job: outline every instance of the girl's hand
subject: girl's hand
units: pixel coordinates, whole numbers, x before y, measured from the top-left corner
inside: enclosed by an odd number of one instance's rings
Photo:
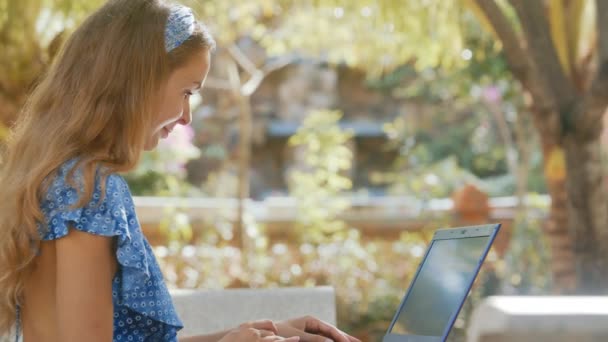
[[[299,342],[301,337],[297,336],[287,338],[281,337],[277,335],[278,331],[277,327],[271,320],[265,320],[261,321],[255,321],[242,324],[237,328],[232,330],[217,342],[273,342],[277,341],[290,342]]]
[[[278,330],[278,334],[282,336],[299,336],[302,342],[325,342],[329,341],[340,342],[361,342],[360,340],[341,331],[332,325],[310,316],[306,316],[300,318],[292,319],[276,323]]]

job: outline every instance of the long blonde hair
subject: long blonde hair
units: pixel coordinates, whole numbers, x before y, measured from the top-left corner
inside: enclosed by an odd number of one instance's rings
[[[0,336],[9,333],[15,321],[16,308],[22,298],[25,281],[30,273],[40,239],[37,223],[45,221],[39,205],[41,197],[47,190],[46,181],[54,176],[59,166],[71,158],[78,158],[77,168],[83,171],[84,189],[78,206],[90,201],[93,191],[95,173],[99,166],[108,171],[102,178],[102,184],[107,173],[131,171],[137,164],[158,104],[156,100],[171,71],[183,64],[195,53],[203,49],[213,50],[215,44],[205,27],[198,22],[193,34],[182,44],[167,54],[164,43],[164,31],[171,4],[158,0],[110,0],[85,20],[68,39],[53,63],[29,98],[11,132],[0,159]]]

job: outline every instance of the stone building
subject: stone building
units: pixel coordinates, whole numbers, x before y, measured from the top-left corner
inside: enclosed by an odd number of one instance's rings
[[[253,135],[250,186],[252,198],[259,199],[276,194],[286,194],[285,170],[295,161],[292,149],[288,147],[287,140],[295,133],[303,119],[314,109],[341,110],[344,114],[340,126],[354,131],[354,138],[350,146],[354,151],[353,169],[350,175],[354,186],[353,191],[367,191],[373,194],[383,194],[385,186],[372,183],[371,174],[378,171],[388,171],[398,154],[397,149],[388,148],[384,125],[400,116],[419,111],[416,104],[408,103],[393,96],[390,92],[371,88],[366,85],[366,76],[362,71],[342,66],[332,66],[312,60],[300,59],[268,74],[250,98],[253,120]],[[237,101],[230,91],[208,87],[203,92],[204,99],[203,104],[194,115],[194,126],[197,131],[195,144],[203,150],[203,157],[188,164],[188,179],[194,184],[207,184],[209,189],[217,195],[231,196],[236,194],[236,165],[238,148],[238,123],[239,111]],[[225,67],[218,51],[209,78],[226,79],[222,72]],[[247,54],[257,66],[263,64],[264,54],[254,49]]]

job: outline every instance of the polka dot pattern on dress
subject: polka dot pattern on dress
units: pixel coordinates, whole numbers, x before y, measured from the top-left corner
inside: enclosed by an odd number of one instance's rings
[[[110,173],[105,180],[105,193],[102,197],[101,177],[99,171],[95,183],[95,188],[91,201],[83,207],[72,209],[79,199],[79,192],[67,182],[68,171],[76,165],[76,159],[72,159],[61,166],[58,171],[41,203],[41,208],[46,221],[38,227],[43,240],[52,240],[67,236],[69,227],[92,234],[117,238],[116,256],[119,266],[112,285],[112,295],[114,307],[114,341],[170,341],[177,341],[177,333],[183,326],[175,310],[160,269],[149,244],[142,232],[136,215],[132,197],[126,182],[120,175]],[[82,177],[79,169],[74,174],[73,184],[81,184]]]

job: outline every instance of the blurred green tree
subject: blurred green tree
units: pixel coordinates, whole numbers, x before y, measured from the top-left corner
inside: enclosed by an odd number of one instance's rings
[[[606,228],[608,199],[601,162],[600,136],[602,129],[602,118],[608,104],[608,25],[607,19],[608,5],[605,1],[565,0],[547,2],[514,0],[508,2],[485,0],[467,2],[478,16],[489,28],[501,44],[509,69],[531,99],[530,112],[539,135],[544,158],[544,172],[552,200],[550,219],[546,229],[552,249],[552,271],[557,289],[566,292],[602,293],[608,287],[608,232]]]
[[[28,92],[39,77],[45,70],[60,47],[65,37],[64,33],[72,28],[78,22],[100,4],[100,0],[85,1],[63,0],[0,0],[0,62],[0,139],[7,134],[7,128],[14,120],[25,99]]]
[[[297,169],[291,170],[288,181],[290,192],[297,201],[298,212],[297,216],[298,238],[304,242],[319,244],[324,242],[344,240],[346,234],[346,224],[337,217],[350,205],[347,199],[338,197],[343,192],[352,188],[352,181],[344,175],[351,169],[353,154],[347,145],[353,134],[340,128],[338,124],[343,114],[337,111],[328,111],[322,110],[312,112],[305,120],[295,135],[289,139],[289,144],[296,150],[295,154],[299,160]]]
[[[281,1],[291,6],[283,9],[290,17],[275,35],[265,35],[261,41],[269,45],[269,51],[280,53],[296,47],[324,55],[330,60],[363,67],[373,73],[379,73],[406,63],[413,63],[420,69],[426,67],[457,67],[463,63],[463,55],[476,54],[463,46],[463,37],[471,33],[462,22],[471,12],[501,47],[508,68],[514,78],[518,80],[528,99],[529,112],[539,137],[542,151],[545,177],[552,200],[549,221],[545,228],[552,250],[551,259],[555,288],[558,292],[599,293],[608,288],[608,213],[608,193],[606,189],[600,142],[603,115],[608,103],[608,2],[585,0],[528,1],[522,0],[400,1],[331,0]]]

